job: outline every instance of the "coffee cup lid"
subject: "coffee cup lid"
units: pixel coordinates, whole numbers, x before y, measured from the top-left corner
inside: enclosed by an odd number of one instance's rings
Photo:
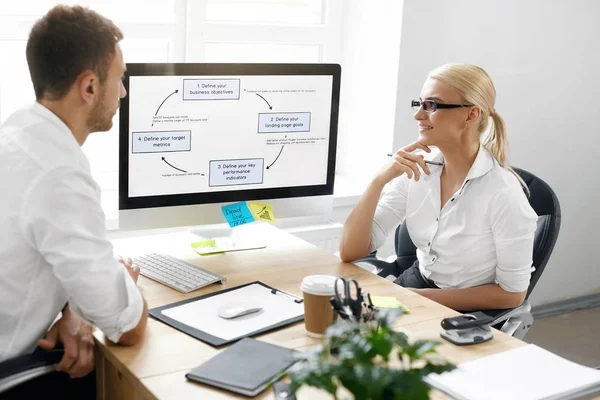
[[[336,276],[328,275],[309,275],[304,278],[301,284],[300,288],[303,292],[319,296],[333,296],[335,293],[335,281],[337,278]]]

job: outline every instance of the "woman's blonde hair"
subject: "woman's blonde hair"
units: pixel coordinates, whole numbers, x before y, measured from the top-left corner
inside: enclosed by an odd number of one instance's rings
[[[464,102],[480,107],[481,111],[478,129],[480,135],[485,134],[481,139],[482,144],[495,158],[501,166],[511,171],[519,180],[528,193],[527,186],[521,178],[510,166],[508,162],[508,141],[504,119],[495,110],[496,91],[491,78],[485,70],[475,65],[469,64],[456,64],[452,63],[443,65],[430,72],[428,78],[437,80],[445,83],[456,89]],[[488,131],[489,116],[494,124]]]

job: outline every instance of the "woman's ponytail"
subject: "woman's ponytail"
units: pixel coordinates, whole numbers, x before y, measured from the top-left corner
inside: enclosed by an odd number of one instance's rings
[[[490,114],[493,123],[491,127],[484,135],[481,140],[482,144],[496,159],[502,167],[511,167],[507,165],[508,147],[508,139],[506,133],[506,127],[503,119],[495,110],[491,110]]]
[[[493,123],[491,127],[484,135],[481,140],[482,145],[492,154],[501,166],[507,169],[515,175],[529,197],[530,192],[526,184],[523,180],[512,168],[508,163],[508,148],[509,148],[504,119],[493,109],[489,112]]]

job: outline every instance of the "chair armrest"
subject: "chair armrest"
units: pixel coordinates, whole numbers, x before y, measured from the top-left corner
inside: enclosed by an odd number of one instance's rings
[[[483,310],[483,312],[493,317],[494,321],[493,324],[497,324],[506,320],[512,317],[519,316],[525,313],[529,313],[531,310],[531,306],[527,299],[523,304],[515,308],[503,310]]]
[[[369,256],[353,261],[354,264],[370,265],[376,268],[374,272],[379,276],[384,277],[384,278],[390,275],[396,275],[397,270],[397,266],[395,262],[388,262],[384,260],[377,258],[373,252]]]
[[[491,325],[495,325],[508,319],[512,317],[520,315],[531,311],[531,307],[528,301],[526,299],[523,304],[515,308],[505,309],[498,309],[482,310],[478,310],[493,318],[494,320]],[[457,310],[458,312],[463,313],[469,313],[469,311]]]
[[[0,394],[16,386],[45,374],[55,371],[55,365],[59,363],[64,354],[63,348],[49,351],[40,351],[10,359],[0,363]]]
[[[518,307],[510,309],[508,309],[478,310],[494,319],[490,326],[491,326],[499,330],[505,331],[504,327],[508,324],[505,322],[512,318],[514,320],[520,318],[525,319],[529,319],[531,314],[531,306],[527,299],[523,304]],[[467,314],[471,311],[456,310],[463,314],[467,313]],[[505,332],[511,335],[514,333]]]

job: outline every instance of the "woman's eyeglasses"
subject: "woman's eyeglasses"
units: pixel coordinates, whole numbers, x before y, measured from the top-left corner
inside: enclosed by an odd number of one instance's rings
[[[448,109],[466,107],[472,107],[473,105],[446,104],[440,104],[433,100],[426,100],[422,101],[418,100],[411,100],[411,106],[413,110],[418,111],[422,107],[425,112],[430,113],[437,111],[439,109]]]

